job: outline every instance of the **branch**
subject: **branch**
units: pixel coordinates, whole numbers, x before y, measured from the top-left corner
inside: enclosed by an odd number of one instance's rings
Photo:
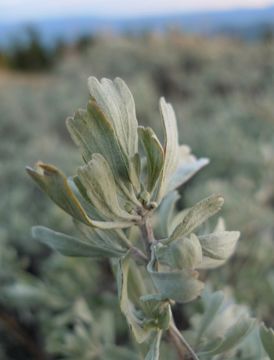
[[[172,340],[175,346],[180,360],[185,360],[186,349],[191,356],[192,360],[200,360],[197,356],[194,351],[184,338],[183,336],[177,328],[174,322],[172,320],[169,330],[171,337]],[[154,237],[153,229],[150,222],[148,218],[145,218],[143,224],[140,225],[140,228],[142,235],[143,242],[148,256],[150,255],[150,246],[156,241]]]
[[[145,218],[143,223],[140,225],[140,229],[142,234],[142,238],[147,255],[151,254],[150,253],[150,247],[155,240],[152,226],[148,218]]]
[[[148,257],[138,248],[134,246],[130,248],[130,250],[132,254],[135,258],[138,263],[144,264],[146,265],[148,261]]]
[[[185,339],[174,323],[175,322],[172,322],[169,329],[170,334],[173,342],[176,347],[177,352],[180,360],[184,360],[185,358],[185,351],[186,349],[191,356],[192,360],[199,360],[199,359],[192,348],[191,347]]]
[[[185,358],[186,353],[186,349],[182,344],[179,338],[170,330],[169,329],[170,339],[174,346],[176,350],[178,357],[179,360],[184,360]]]

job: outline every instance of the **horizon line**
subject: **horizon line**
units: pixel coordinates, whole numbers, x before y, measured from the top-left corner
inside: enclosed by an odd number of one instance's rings
[[[140,12],[137,14],[132,13],[116,14],[103,13],[99,12],[97,14],[93,13],[80,13],[72,14],[74,13],[60,14],[48,14],[44,16],[29,17],[15,18],[10,17],[10,19],[6,20],[6,15],[4,20],[0,18],[0,25],[11,24],[21,24],[31,22],[37,22],[62,19],[62,20],[74,18],[94,18],[100,20],[132,20],[142,18],[152,18],[172,16],[180,16],[182,15],[187,16],[203,14],[212,14],[222,12],[253,10],[263,10],[274,7],[274,2],[260,6],[259,5],[245,6],[226,6],[195,9],[191,10],[189,9],[185,11],[183,10],[175,10],[168,12],[164,11],[160,12]]]

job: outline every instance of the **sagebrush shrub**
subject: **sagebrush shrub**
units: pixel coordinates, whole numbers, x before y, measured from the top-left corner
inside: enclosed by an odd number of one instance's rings
[[[29,174],[57,205],[71,216],[79,233],[79,238],[59,233],[41,226],[33,227],[33,236],[66,256],[90,257],[95,259],[109,258],[117,284],[120,307],[138,344],[146,343],[147,347],[140,347],[140,352],[147,360],[160,358],[160,344],[164,334],[168,332],[180,359],[221,359],[228,356],[238,357],[239,344],[250,334],[254,332],[256,321],[248,316],[246,312],[240,314],[236,321],[230,322],[216,333],[216,325],[225,312],[223,293],[204,293],[205,311],[203,317],[194,322],[192,331],[185,336],[176,328],[171,308],[174,303],[187,303],[201,296],[205,284],[199,279],[199,270],[219,267],[232,255],[239,237],[239,231],[225,231],[224,221],[220,219],[212,231],[204,233],[202,225],[211,217],[220,211],[224,201],[220,194],[215,194],[178,213],[175,204],[179,197],[176,189],[181,186],[208,163],[208,158],[197,159],[186,145],[179,145],[176,119],[172,106],[162,98],[160,102],[160,113],[164,134],[163,145],[151,128],[139,126],[136,116],[134,100],[126,84],[119,77],[112,81],[104,78],[100,83],[96,78],[90,77],[88,83],[91,96],[86,109],[81,109],[67,120],[67,126],[73,140],[80,149],[84,162],[77,170],[75,175],[68,178],[54,166],[38,162],[34,168],[26,168]],[[274,355],[273,332],[261,326],[261,335],[263,346],[272,360]],[[240,354],[246,353],[243,347]]]

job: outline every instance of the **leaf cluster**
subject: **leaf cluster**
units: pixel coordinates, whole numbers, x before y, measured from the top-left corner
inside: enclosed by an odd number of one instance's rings
[[[77,111],[67,122],[67,126],[74,142],[80,149],[84,163],[73,176],[68,178],[56,167],[39,162],[34,168],[27,168],[28,173],[56,204],[72,217],[77,229],[81,235],[77,237],[67,235],[39,226],[33,228],[33,236],[66,256],[90,257],[95,259],[109,258],[117,283],[120,306],[137,343],[149,342],[150,346],[146,355],[146,360],[159,358],[161,338],[167,329],[175,340],[179,354],[183,347],[194,359],[198,358],[194,351],[174,325],[171,306],[175,302],[184,303],[192,301],[201,295],[204,285],[198,278],[200,269],[220,267],[233,253],[240,233],[225,230],[223,221],[219,221],[212,233],[206,235],[196,231],[201,225],[220,210],[223,204],[223,198],[219,194],[213,195],[182,211],[172,218],[177,198],[176,188],[183,184],[208,163],[208,159],[196,159],[187,147],[178,143],[178,133],[175,115],[172,107],[163,98],[159,101],[164,134],[163,145],[152,129],[138,126],[133,97],[125,83],[117,77],[113,82],[105,78],[100,82],[92,76],[88,83],[91,96],[86,109]],[[213,349],[207,346],[197,350],[206,358],[227,352],[236,346],[254,328],[254,321],[248,318],[241,318],[218,342],[214,341]],[[161,222],[170,217],[165,229],[163,229],[166,237],[155,239],[151,219],[157,213]],[[199,330],[195,345],[197,348],[205,330],[205,323]],[[217,299],[214,316],[217,312],[222,302]],[[140,230],[136,240],[135,228]],[[130,288],[132,280],[137,288]],[[141,145],[146,156],[142,156]]]

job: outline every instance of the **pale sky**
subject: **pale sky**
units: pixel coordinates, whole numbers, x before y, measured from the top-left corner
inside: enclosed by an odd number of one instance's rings
[[[274,3],[274,0],[187,0],[97,0],[0,0],[0,21],[19,20],[31,20],[61,16],[87,15],[108,17],[113,16],[117,17],[122,16],[128,16],[151,15],[202,10],[211,10],[235,8],[248,7],[263,7]]]

